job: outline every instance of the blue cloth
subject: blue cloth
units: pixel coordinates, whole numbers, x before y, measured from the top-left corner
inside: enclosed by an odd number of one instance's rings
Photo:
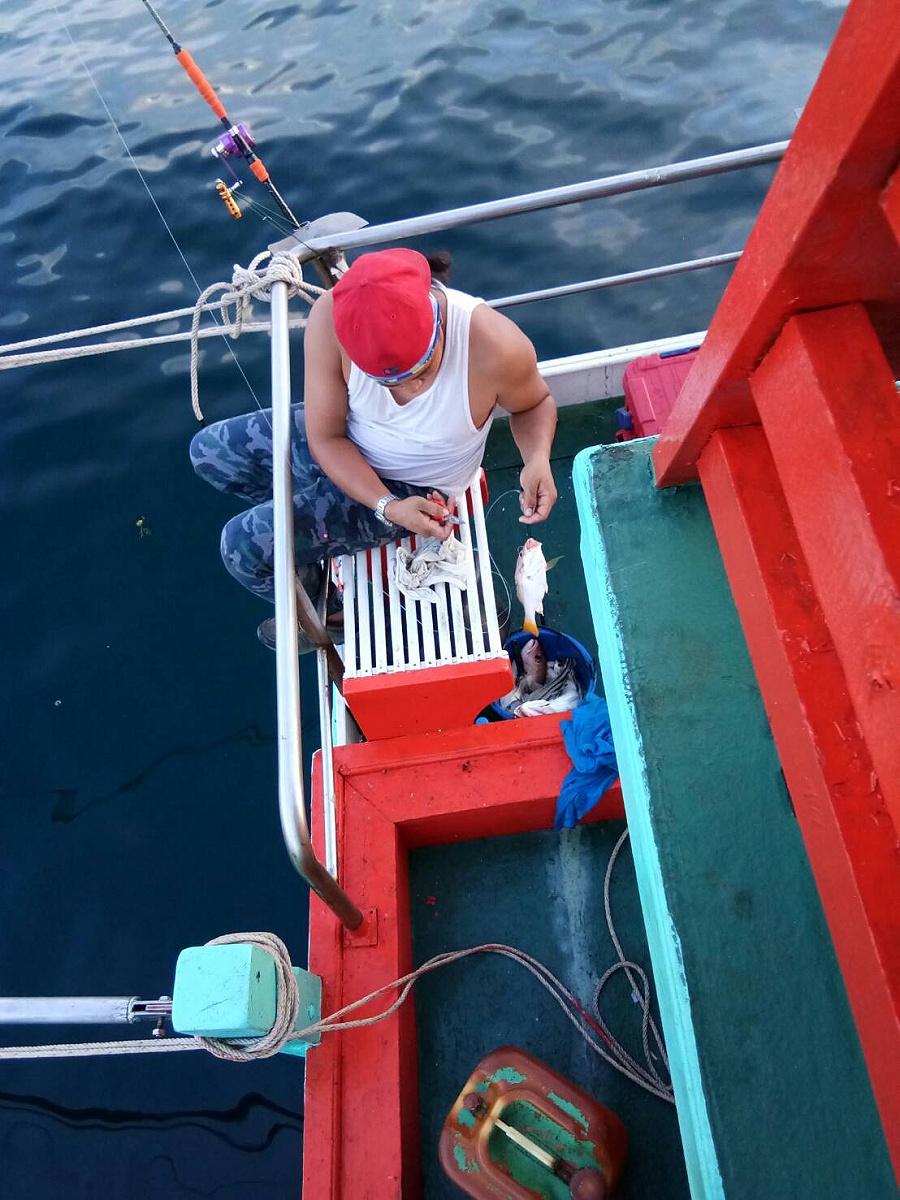
[[[574,765],[563,782],[557,804],[554,829],[574,828],[579,820],[591,810],[618,776],[617,764],[606,700],[594,694],[588,694],[572,712],[571,718],[562,722],[560,726],[567,751]]]

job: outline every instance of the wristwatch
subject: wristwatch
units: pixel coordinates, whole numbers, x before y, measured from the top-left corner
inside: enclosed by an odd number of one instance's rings
[[[385,516],[385,509],[390,502],[400,499],[396,496],[389,493],[382,497],[379,501],[374,510],[375,515],[380,522],[387,526],[394,524]]]

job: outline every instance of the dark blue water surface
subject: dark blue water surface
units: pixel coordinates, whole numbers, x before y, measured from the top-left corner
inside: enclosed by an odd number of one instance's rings
[[[172,346],[0,373],[0,512],[4,568],[0,584],[0,995],[170,993],[177,951],[230,930],[272,930],[284,937],[297,963],[306,960],[306,895],[283,850],[276,805],[273,658],[254,639],[261,606],[230,580],[218,561],[217,530],[235,509],[192,477],[185,448],[193,431],[185,346]],[[215,83],[232,117],[250,124],[275,181],[302,220],[348,208],[374,223],[789,137],[845,6],[836,0],[406,1],[272,4],[259,0],[160,0],[160,13]],[[0,10],[2,157],[0,164],[0,340],[9,342],[181,307],[273,241],[279,232],[252,215],[231,222],[212,188],[220,169],[208,152],[220,131],[139,0],[21,0]],[[0,1065],[0,1198],[296,1197],[301,1186],[302,1064],[291,1058],[238,1067],[196,1054]],[[454,250],[457,284],[487,298],[741,247],[772,175],[768,170],[484,225],[417,244]],[[727,276],[723,271],[515,310],[543,358],[705,328]],[[201,399],[210,418],[243,411],[256,402],[222,342],[204,343]],[[265,398],[268,346],[257,336],[234,347],[255,394]],[[2,1043],[88,1038],[90,1031],[0,1029]],[[307,746],[315,744],[314,705],[308,701]]]

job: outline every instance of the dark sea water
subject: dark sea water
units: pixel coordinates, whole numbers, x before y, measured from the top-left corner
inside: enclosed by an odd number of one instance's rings
[[[0,515],[4,566],[0,584],[0,995],[168,994],[179,949],[230,931],[273,930],[305,962],[307,897],[282,847],[276,804],[273,658],[254,639],[261,607],[226,576],[217,554],[218,529],[235,509],[192,477],[186,450],[194,428],[183,345],[0,373]],[[250,125],[275,182],[302,220],[348,208],[374,223],[789,137],[846,5],[832,0],[522,0],[387,0],[273,4],[258,0],[160,0],[160,13],[217,87],[232,117]],[[221,127],[191,87],[140,0],[6,0],[0,9],[0,280],[0,341],[9,342],[185,306],[279,235],[251,214],[231,222],[211,187],[220,169],[208,152]],[[240,1067],[193,1055],[0,1064],[0,1200],[297,1197],[300,1187],[302,1064],[289,1058]],[[494,223],[417,244],[454,250],[457,285],[486,298],[739,248],[773,174],[765,168],[741,175]],[[728,276],[720,271],[516,310],[542,358],[705,328]],[[246,382],[221,341],[204,343],[200,394],[210,419],[243,411],[266,397],[267,343],[257,336],[234,345]],[[89,1030],[0,1029],[2,1044],[90,1037]],[[305,679],[307,750],[316,744],[315,692]]]

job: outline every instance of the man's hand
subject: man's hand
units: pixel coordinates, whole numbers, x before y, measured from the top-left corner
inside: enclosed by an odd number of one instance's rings
[[[520,482],[522,490],[520,496],[520,506],[523,514],[519,519],[520,523],[531,524],[545,521],[557,498],[557,491],[553,478],[549,459],[545,456],[535,455],[526,463],[520,474]]]
[[[440,492],[434,491],[424,497],[416,495],[404,499],[392,501],[385,507],[384,513],[388,521],[422,537],[434,537],[442,541],[446,540],[453,532],[453,525],[442,520],[448,516],[448,506]]]

